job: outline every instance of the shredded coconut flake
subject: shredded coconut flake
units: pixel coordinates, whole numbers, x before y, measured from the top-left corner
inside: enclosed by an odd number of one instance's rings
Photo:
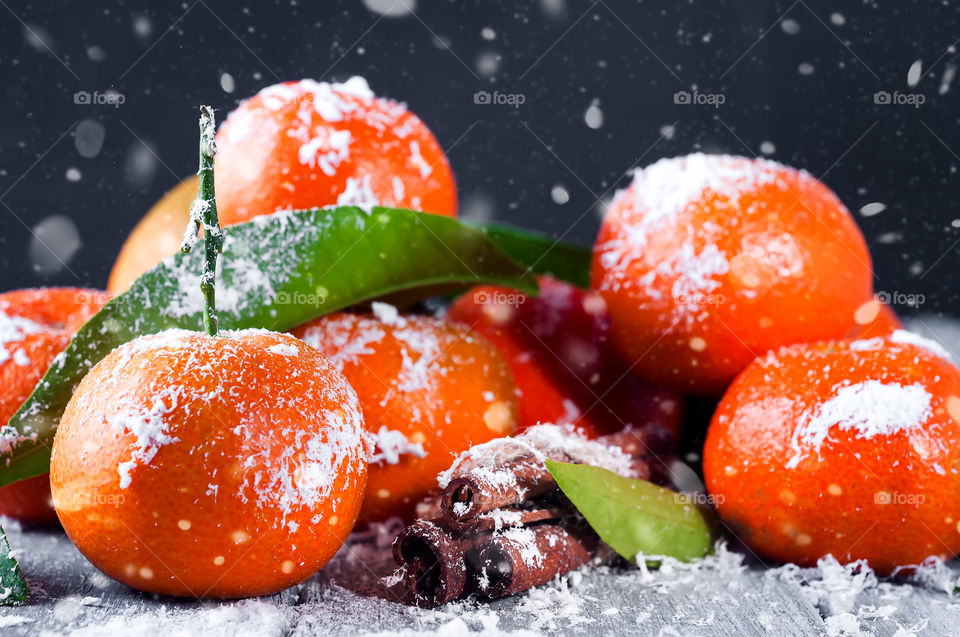
[[[516,485],[516,475],[509,471],[496,470],[506,458],[513,458],[522,454],[531,454],[536,462],[541,463],[546,459],[567,456],[578,462],[602,467],[626,477],[633,477],[632,459],[621,450],[586,438],[571,425],[540,424],[529,428],[517,436],[496,439],[473,447],[459,455],[450,468],[438,475],[438,483],[441,488],[446,487],[454,475],[470,472],[490,483],[505,489]]]
[[[411,156],[411,160],[418,169],[422,178],[426,179],[432,174],[432,166],[428,164],[421,154],[421,150],[418,141],[411,141],[409,145]]]
[[[146,410],[138,409],[129,399],[121,397],[114,412],[107,416],[107,423],[112,427],[124,433],[132,434],[135,438],[133,450],[130,460],[118,464],[119,484],[121,489],[125,489],[131,485],[133,469],[142,464],[149,464],[161,446],[178,441],[176,437],[170,436],[164,417],[176,408],[181,395],[181,388],[174,386],[157,394],[151,407]]]
[[[897,329],[889,336],[889,340],[896,343],[906,343],[922,347],[946,359],[951,359],[951,354],[940,343],[910,331],[902,329]]]
[[[275,344],[267,348],[267,351],[276,354],[291,357],[297,356],[299,352],[297,346],[291,343]]]
[[[337,201],[337,205],[344,206],[355,206],[370,214],[374,206],[380,206],[381,202],[377,198],[370,185],[371,175],[365,175],[358,178],[348,177],[344,190],[338,197]]]
[[[368,459],[371,464],[383,462],[387,464],[394,465],[399,463],[402,455],[410,455],[420,458],[426,457],[426,452],[421,443],[412,443],[402,432],[389,429],[385,426],[381,426],[377,433],[373,435],[375,446],[375,454]]]
[[[406,319],[400,316],[399,311],[395,306],[384,302],[374,301],[371,305],[371,309],[375,317],[384,324],[400,327],[405,327],[407,323]]]
[[[850,385],[839,385],[834,388],[834,396],[818,407],[814,413],[804,415],[794,432],[791,444],[794,454],[786,463],[787,468],[796,468],[804,457],[812,450],[818,453],[824,441],[828,439],[830,430],[836,427],[842,431],[854,431],[859,438],[869,439],[875,436],[887,436],[900,432],[920,428],[932,414],[931,403],[932,397],[920,383],[906,386],[895,383],[886,384],[876,379]]]
[[[881,349],[885,342],[914,345],[928,350],[939,356],[949,360],[953,359],[950,352],[939,343],[914,332],[903,329],[898,329],[885,337],[876,337],[868,339],[861,339],[850,342],[849,349],[856,351],[869,351]]]
[[[23,342],[28,335],[49,331],[46,327],[28,319],[16,316],[11,316],[0,310],[0,365],[11,358],[10,346]],[[12,356],[18,365],[25,366],[29,364],[29,360],[23,350],[18,348],[13,352]]]

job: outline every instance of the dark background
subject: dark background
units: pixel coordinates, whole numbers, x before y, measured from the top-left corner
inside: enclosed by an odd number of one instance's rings
[[[532,0],[525,2],[478,0],[418,0],[411,14],[397,0],[398,17],[384,16],[367,5],[391,5],[391,0],[248,2],[24,2],[0,0],[0,288],[76,284],[102,286],[124,237],[155,200],[196,167],[196,105],[210,102],[224,114],[243,98],[276,81],[308,77],[333,81],[363,74],[377,93],[404,101],[427,122],[447,150],[461,189],[462,215],[508,221],[588,244],[594,238],[602,205],[632,166],[698,150],[768,156],[823,177],[853,211],[872,247],[879,290],[913,296],[922,312],[958,313],[956,242],[960,241],[958,98],[951,78],[956,70],[960,10],[949,2],[725,2]],[[124,96],[122,106],[74,104],[74,93],[113,90]],[[674,92],[693,89],[724,97],[722,106],[674,104]],[[477,90],[523,95],[521,107],[473,103]],[[923,97],[921,106],[874,103],[877,90]],[[880,213],[865,217],[860,208],[873,202],[886,205]],[[908,86],[908,69],[922,60],[917,85]],[[43,247],[58,251],[64,266]]]

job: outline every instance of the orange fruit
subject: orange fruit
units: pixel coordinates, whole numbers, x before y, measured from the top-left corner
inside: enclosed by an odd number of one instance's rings
[[[943,356],[941,347],[902,330],[887,338],[788,346],[754,361],[738,377],[720,403],[709,427],[704,453],[704,475],[720,516],[732,531],[755,551],[776,560],[811,565],[828,552],[842,562],[864,559],[880,573],[890,573],[898,566],[917,564],[932,555],[946,559],[960,551],[960,372]]]
[[[303,209],[336,204],[408,208],[448,216],[457,214],[457,194],[453,174],[438,142],[425,124],[402,104],[373,95],[363,78],[355,77],[341,84],[305,80],[272,85],[239,105],[226,119],[216,137],[218,152],[215,162],[218,208],[222,224],[229,225],[284,209]]]
[[[112,351],[85,376],[68,404],[54,440],[50,482],[57,513],[71,541],[100,570],[123,583],[141,590],[178,596],[232,598],[276,593],[311,576],[336,552],[356,522],[366,479],[366,452],[361,411],[354,390],[322,355],[291,336],[262,331],[223,332],[217,338],[178,329],[138,338]]]
[[[519,398],[519,422],[521,430],[542,423],[571,423],[591,438],[617,431],[628,425],[659,430],[668,438],[675,440],[680,430],[682,396],[674,391],[649,385],[639,380],[616,355],[609,338],[609,317],[603,297],[595,292],[585,291],[547,276],[539,277],[539,294],[534,298],[508,288],[490,285],[478,286],[456,299],[449,309],[448,318],[466,325],[492,342],[509,363]]]
[[[31,393],[54,359],[69,343],[73,335],[106,302],[106,295],[99,291],[76,288],[36,288],[13,291],[0,294],[0,388],[0,427],[5,426]],[[49,477],[45,474],[0,488],[0,514],[27,522],[54,523],[58,520],[50,501]]]
[[[177,253],[189,220],[189,212],[192,201],[197,198],[198,178],[193,176],[186,179],[165,194],[136,225],[125,241],[111,271],[107,288],[111,294],[119,294],[127,290],[134,280],[157,265],[164,259]]]
[[[376,449],[370,464],[367,491],[359,521],[364,523],[393,516],[411,518],[416,504],[437,487],[437,474],[449,468],[456,456],[474,445],[515,432],[517,408],[513,382],[507,364],[488,341],[458,326],[430,317],[398,314],[393,306],[375,302],[373,315],[339,313],[320,318],[296,329],[293,333],[328,356],[355,388],[364,411],[367,430],[376,439]]]
[[[872,271],[867,246],[850,213],[827,187],[806,173],[767,160],[696,154],[659,161],[636,173],[631,186],[617,193],[606,214],[593,252],[592,285],[605,297],[612,320],[612,333],[621,354],[643,379],[702,395],[719,395],[753,358],[781,345],[845,337],[855,326],[854,314],[872,295]]]

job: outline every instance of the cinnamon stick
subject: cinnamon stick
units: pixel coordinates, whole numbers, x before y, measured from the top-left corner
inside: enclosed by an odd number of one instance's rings
[[[441,502],[441,510],[444,516],[462,523],[468,523],[478,518],[481,514],[506,506],[517,504],[525,500],[542,495],[556,488],[556,484],[544,465],[531,454],[513,460],[494,470],[475,471],[452,479],[443,491]]]
[[[570,515],[570,508],[552,507],[548,506],[543,508],[532,508],[502,507],[483,513],[476,517],[466,521],[447,518],[437,519],[436,523],[449,529],[459,534],[470,534],[497,531],[513,527],[525,526],[540,522],[559,519]]]
[[[557,488],[555,481],[541,460],[531,451],[506,460],[495,469],[485,468],[452,478],[443,490],[440,505],[442,515],[461,524],[471,523],[482,514],[540,496]],[[597,442],[619,449],[633,460],[629,465],[635,478],[647,479],[651,478],[651,471],[646,459],[650,452],[647,443],[649,439],[642,430],[625,430],[617,433],[598,438]],[[551,459],[564,462],[577,461],[565,452],[551,454]]]
[[[404,572],[405,586],[411,603],[420,606],[434,607],[456,599],[464,594],[468,579],[466,553],[480,544],[486,537],[480,533],[457,538],[433,522],[426,520],[420,520],[402,530],[393,544],[394,559]]]
[[[555,577],[569,572],[593,560],[600,544],[599,539],[588,530],[556,524],[540,524],[512,529],[505,532],[492,535],[468,556],[468,562],[477,579],[477,586],[480,592],[490,598],[498,598],[512,595],[549,582]]]
[[[431,496],[418,505],[419,520],[402,531],[394,543],[394,557],[407,592],[408,601],[421,606],[437,606],[476,591],[492,598],[508,596],[540,585],[590,562],[610,563],[616,556],[596,535],[561,492],[543,462],[544,458],[603,466],[624,475],[647,479],[652,476],[649,462],[665,451],[662,437],[642,429],[628,429],[590,442],[570,430],[554,425],[540,425],[514,438],[506,438],[479,445],[460,457],[449,470],[440,476],[443,488],[438,496]]]

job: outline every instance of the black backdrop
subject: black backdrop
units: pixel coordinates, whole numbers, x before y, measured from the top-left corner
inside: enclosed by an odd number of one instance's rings
[[[36,285],[102,285],[126,233],[162,193],[195,169],[195,109],[202,101],[227,112],[237,101],[276,81],[306,77],[341,80],[354,74],[365,75],[376,92],[404,101],[428,123],[448,152],[461,189],[462,214],[506,220],[587,244],[595,236],[602,200],[632,166],[695,150],[769,156],[823,177],[855,213],[873,251],[879,289],[922,302],[919,310],[958,313],[956,243],[960,241],[958,87],[953,85],[960,10],[950,2],[724,2],[536,0],[418,0],[412,13],[403,9],[411,0],[240,2],[197,0],[182,2],[1,2],[0,9],[0,288]],[[77,104],[74,94],[86,90],[94,103],[113,89],[123,104]],[[476,104],[475,94],[482,89],[519,104]],[[859,212],[866,204],[883,204],[884,210],[868,216]],[[676,103],[679,90],[706,104]],[[42,244],[53,246],[66,265],[47,253]],[[401,16],[385,16],[375,8],[390,7]]]

